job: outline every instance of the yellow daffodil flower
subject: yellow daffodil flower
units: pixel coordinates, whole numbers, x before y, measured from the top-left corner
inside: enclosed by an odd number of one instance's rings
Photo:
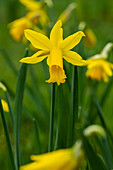
[[[40,49],[40,51],[36,52],[33,56],[24,58],[19,61],[25,63],[30,63],[32,64],[41,62],[41,61],[47,57],[47,64],[49,65],[50,79],[46,81],[49,83],[52,82],[57,82],[58,85],[65,82],[66,77],[65,73],[63,69],[63,59],[74,65],[82,66],[84,63],[85,62],[80,55],[73,51],[69,51],[78,44],[83,36],[85,36],[83,32],[81,31],[78,32],[72,35],[71,35],[63,40],[63,29],[61,28],[62,24],[63,23],[59,20],[54,26],[50,34],[50,41],[46,36],[34,31],[27,29],[29,30],[25,30],[25,34],[26,38],[30,41],[35,48]]]
[[[33,156],[31,156],[31,160],[35,162],[31,163],[30,163],[21,167],[20,170],[79,170],[80,167],[84,161],[84,153],[81,147],[81,141],[78,141],[73,148],[69,149],[63,149],[55,151],[41,155]]]
[[[40,22],[43,27],[47,26],[48,23],[49,25],[49,19],[44,7],[44,4],[41,3],[37,1],[33,0],[20,0],[20,1],[24,6],[25,4],[25,6],[28,10],[36,13],[40,16],[39,20],[39,24]]]
[[[5,112],[9,112],[9,110],[7,102],[2,99],[1,101],[2,103],[3,109]]]
[[[101,81],[103,78],[104,82],[108,82],[109,78],[108,80],[108,77],[113,75],[113,71],[112,73],[113,68],[113,64],[105,60],[108,56],[108,52],[113,48],[113,44],[112,43],[108,43],[104,48],[101,53],[96,55],[92,57],[87,60],[86,61],[85,65],[87,65],[88,71],[87,69],[86,76],[88,77],[95,80],[100,81]]]
[[[24,30],[30,28],[31,28],[40,32],[42,32],[39,28],[34,25],[39,22],[40,15],[35,11],[31,12],[30,12],[26,14],[26,16],[21,18],[14,21],[9,24],[10,29],[10,33],[12,36],[16,41],[20,41],[24,34]]]
[[[87,67],[88,69],[86,73],[86,76],[90,78],[95,80],[100,81],[101,81],[103,78],[104,82],[108,82],[109,78],[108,80],[108,77],[113,75],[112,71],[113,67],[113,64],[104,60],[105,59],[96,59],[94,60],[90,60],[90,61]]]

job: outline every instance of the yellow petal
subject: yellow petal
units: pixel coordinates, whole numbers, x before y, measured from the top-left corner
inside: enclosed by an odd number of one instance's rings
[[[7,102],[6,102],[3,100],[1,100],[3,108],[3,109],[5,112],[9,112],[9,110]]]
[[[104,62],[103,67],[105,71],[108,76],[112,76],[112,70],[110,66],[110,63],[105,61],[105,64]]]
[[[41,51],[36,52],[34,55],[30,56],[32,57],[27,57],[20,60],[20,62],[25,63],[33,64],[41,62],[41,61],[47,57],[49,53],[47,52]]]
[[[80,41],[83,36],[85,36],[85,35],[82,31],[78,31],[78,32],[71,35],[64,39],[61,45],[61,49],[65,50],[69,50],[76,46]]]
[[[104,81],[105,82],[107,83],[109,80],[108,75],[105,73],[104,72],[102,76]]]
[[[61,20],[57,21],[57,22],[54,26],[51,31],[50,36],[51,45],[57,47],[59,47],[61,43],[63,40],[63,29],[61,28],[62,24]]]
[[[40,9],[42,7],[40,2],[39,2],[32,0],[18,0],[24,5],[25,5],[26,8],[32,11]]]
[[[55,83],[56,81],[59,86],[61,84],[59,83],[64,83],[66,78],[66,76],[64,70],[60,67],[56,65],[52,65],[49,70],[50,74],[50,79],[45,82],[52,83],[50,82]]]
[[[28,29],[26,30],[25,31],[25,35],[27,39],[31,42],[34,47],[40,49],[48,51],[50,50],[50,40],[48,39],[49,38],[44,35],[35,31],[33,31],[29,29]]]
[[[73,51],[64,51],[63,54],[63,58],[68,62],[74,65],[76,65],[81,66],[85,64],[85,60],[83,60],[81,56],[77,53]]]

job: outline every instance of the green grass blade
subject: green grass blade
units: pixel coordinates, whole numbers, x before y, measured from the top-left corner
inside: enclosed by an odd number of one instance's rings
[[[15,170],[15,164],[13,154],[11,143],[10,139],[7,125],[4,112],[3,109],[1,101],[1,98],[0,100],[0,108],[2,120],[5,134],[8,148],[11,161],[12,166],[12,170]]]
[[[15,104],[15,124],[14,129],[15,127],[14,131],[15,129],[15,150],[16,166],[16,170],[18,170],[21,163],[19,162],[21,162],[20,151],[20,128],[21,116],[22,104],[23,98],[24,88],[26,76],[27,66],[27,64],[23,64],[22,62],[20,69],[18,73],[17,84],[16,89]],[[24,57],[27,57],[28,55],[28,48],[25,53]]]
[[[39,135],[39,133],[37,125],[35,118],[33,118],[34,131],[35,141],[35,154],[41,154],[41,145]]]
[[[50,128],[49,141],[48,148],[48,152],[52,151],[53,147],[52,144],[53,146],[53,135],[54,121],[54,114],[55,100],[55,83],[52,83],[51,94],[51,104],[50,117]]]

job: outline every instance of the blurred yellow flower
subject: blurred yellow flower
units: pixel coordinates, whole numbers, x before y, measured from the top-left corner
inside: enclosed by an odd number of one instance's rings
[[[9,110],[7,102],[2,99],[1,101],[2,103],[3,109],[5,112],[9,112]]]
[[[88,65],[87,67],[88,69],[86,73],[86,76],[90,78],[95,80],[100,81],[101,81],[103,78],[104,82],[108,82],[109,78],[108,80],[108,77],[113,75],[112,71],[113,67],[113,64],[104,60],[105,59],[94,59],[96,60],[92,59],[93,60],[89,59],[91,61],[88,61]]]
[[[28,12],[26,16],[21,18],[14,21],[9,24],[10,29],[10,33],[12,36],[16,41],[20,41],[24,34],[24,30],[30,28],[32,28],[40,32],[42,31],[37,27],[33,24],[39,23],[38,22],[38,21],[40,17],[36,12]]]
[[[40,22],[43,27],[47,26],[48,23],[49,25],[49,19],[44,7],[44,4],[34,0],[20,0],[20,1],[29,11],[37,13],[40,17],[39,18],[39,24]]]
[[[19,61],[25,63],[30,63],[32,64],[41,62],[41,61],[47,57],[47,64],[49,65],[50,79],[46,81],[49,83],[52,82],[57,82],[58,85],[65,82],[66,77],[65,73],[63,69],[63,58],[70,63],[74,65],[82,66],[84,63],[85,62],[80,55],[73,51],[69,51],[78,44],[83,36],[85,36],[83,32],[81,31],[78,32],[72,35],[71,35],[63,40],[63,29],[61,28],[62,24],[63,23],[59,20],[54,26],[51,31],[50,36],[50,40],[44,35],[28,29],[29,30],[25,30],[25,34],[26,38],[30,41],[35,48],[40,49],[40,51],[36,52],[33,56],[24,58]]]
[[[105,60],[108,56],[108,52],[113,48],[113,44],[112,43],[108,43],[104,48],[101,53],[96,55],[92,57],[87,60],[86,61],[85,65],[87,65],[88,71],[87,69],[86,76],[88,77],[95,80],[100,81],[101,81],[103,78],[104,82],[108,82],[109,78],[108,77],[113,75],[113,71],[112,73],[113,68],[113,64]]]
[[[42,155],[32,156],[31,155],[31,160],[35,162],[31,163],[30,163],[21,167],[20,170],[79,170],[80,166],[83,164],[84,160],[84,153],[81,147],[81,142],[79,141],[80,142],[76,142],[75,146],[73,148],[69,149],[63,149],[47,153]]]
[[[84,40],[84,44],[88,47],[91,48],[95,46],[97,42],[96,36],[95,35],[93,31],[91,30],[93,29],[87,28],[84,30],[86,37]]]
[[[86,36],[84,40],[84,43],[86,47],[92,48],[96,45],[97,41],[96,36],[91,28],[88,28],[85,21],[81,21],[79,24],[78,28],[80,28],[78,29],[84,31],[84,32]]]

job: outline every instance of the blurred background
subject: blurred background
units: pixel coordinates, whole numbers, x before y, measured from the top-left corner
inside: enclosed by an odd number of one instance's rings
[[[21,143],[22,159],[23,163],[29,162],[29,156],[36,153],[35,143],[33,118],[35,118],[37,122],[41,144],[42,152],[44,152],[47,150],[49,129],[49,122],[50,100],[50,85],[45,82],[49,77],[49,73],[48,68],[45,64],[46,60],[41,63],[33,65],[29,65],[27,76],[25,92],[24,99],[24,105],[22,114],[21,129]],[[100,53],[104,46],[109,42],[113,42],[113,0],[89,0],[63,0],[59,1],[57,0],[53,0],[53,6],[51,7],[45,6],[51,23],[50,29],[58,19],[61,13],[66,9],[69,4],[73,2],[77,4],[76,8],[72,12],[70,18],[63,26],[64,32],[64,38],[71,34],[79,30],[78,26],[81,21],[85,21],[87,26],[93,31],[96,37],[97,41],[96,45],[91,48],[84,46],[83,41],[80,45],[85,48],[80,48],[76,47],[75,49],[82,57],[86,59],[98,53]],[[28,47],[28,43],[16,42],[9,33],[9,28],[8,24],[13,21],[25,15],[26,11],[25,7],[17,0],[0,0],[0,80],[5,84],[8,89],[9,93],[11,99],[12,107],[14,107],[14,100],[16,88],[17,75],[20,65],[19,61],[24,55],[25,48]],[[91,83],[95,84],[96,88],[96,93],[100,103],[104,94],[104,99],[102,106],[108,127],[113,131],[113,122],[112,118],[113,108],[113,81],[111,76],[109,83],[105,83],[102,81],[98,83],[94,81],[92,82],[88,81],[85,75],[86,68],[78,68],[79,78],[79,105],[82,106],[86,113],[91,106],[93,110],[93,106],[91,105],[90,86]],[[4,167],[4,170],[7,170],[10,164],[7,150],[6,141],[2,124],[1,117],[0,119],[0,169]],[[14,144],[13,133],[9,113],[6,113],[6,117],[8,124],[10,134],[12,143]],[[64,63],[67,69],[67,73],[68,79],[71,83],[72,73],[72,67],[68,63]],[[96,122],[100,123],[98,119],[94,119],[95,115],[94,113],[90,113],[90,124]],[[4,93],[0,89],[0,94],[1,98],[5,99]],[[110,51],[110,61],[113,61],[113,53]],[[83,123],[84,125],[84,114],[81,119],[82,119],[78,127]],[[64,89],[63,95],[64,99],[68,98],[67,96]],[[33,53],[30,49],[29,56]],[[106,88],[107,90],[107,95],[105,95]],[[51,31],[48,29],[48,33]],[[68,81],[67,80],[66,85],[67,85]],[[61,89],[63,86],[61,84]],[[56,111],[57,113],[57,106]]]

